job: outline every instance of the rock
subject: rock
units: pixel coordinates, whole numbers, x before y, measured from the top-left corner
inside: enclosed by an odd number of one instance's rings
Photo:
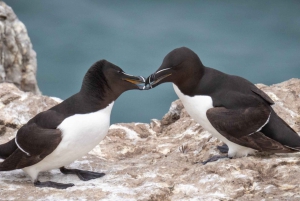
[[[161,133],[162,131],[162,125],[160,120],[156,119],[152,119],[151,118],[150,127],[153,131],[157,133]]]
[[[161,123],[164,125],[168,125],[172,123],[173,123],[180,118],[180,116],[181,112],[184,107],[180,100],[177,100],[172,103],[168,113],[163,117]]]
[[[6,82],[13,83],[20,89],[27,92],[31,92],[35,94],[41,94],[37,85],[36,74],[37,67],[36,56],[36,52],[32,49],[32,45],[25,26],[21,21],[19,21],[13,10],[2,1],[0,1],[0,82]]]
[[[0,86],[0,137],[1,135],[0,142],[1,144],[7,141],[14,136],[15,132],[23,125],[38,113],[42,112],[59,103],[57,100],[49,97],[39,95],[35,95],[29,92],[24,92],[18,89],[15,85],[8,83],[2,83]]]
[[[87,155],[71,164],[70,167],[107,173],[103,178],[84,182],[73,175],[62,175],[58,170],[42,173],[40,178],[41,182],[47,180],[66,183],[75,183],[74,187],[64,190],[58,190],[49,188],[37,189],[33,186],[28,176],[20,170],[8,172],[0,172],[0,183],[1,195],[0,199],[30,200],[136,200],[140,201],[157,200],[177,201],[184,200],[300,200],[299,180],[300,176],[300,154],[286,154],[276,155],[261,153],[248,157],[232,159],[225,159],[205,165],[200,163],[215,154],[220,154],[215,146],[223,144],[190,118],[179,100],[171,104],[170,111],[160,120],[152,120],[150,124],[139,123],[112,124],[106,138]],[[36,113],[57,104],[52,98],[34,95],[20,91],[12,85],[2,84],[0,91],[1,110],[0,117],[0,125],[7,130],[2,130],[1,143],[13,137],[18,128]],[[268,94],[275,101],[274,110],[299,132],[299,125],[300,79],[292,79],[285,82],[270,86],[259,84],[258,86]]]

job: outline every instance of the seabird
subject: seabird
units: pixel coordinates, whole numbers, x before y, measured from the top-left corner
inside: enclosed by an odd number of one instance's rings
[[[226,144],[218,147],[221,152],[228,152],[228,158],[246,156],[256,151],[254,150],[276,153],[287,153],[300,151],[300,137],[286,122],[279,117],[271,107],[274,103],[270,97],[247,80],[239,76],[229,75],[209,67],[205,67],[196,53],[185,47],[175,49],[167,54],[158,70],[147,78],[145,83],[146,89],[153,88],[162,83],[168,82],[172,82],[174,89],[184,106],[189,115],[205,129]],[[205,163],[217,160],[223,156],[215,156],[204,162]]]
[[[38,181],[38,174],[43,171],[59,168],[62,173],[67,174],[76,174],[80,179],[85,181],[101,177],[106,174],[75,169],[68,169],[64,167],[87,153],[95,147],[107,134],[110,124],[110,115],[114,102],[123,92],[133,89],[143,89],[145,80],[143,77],[126,74],[121,68],[105,60],[100,60],[91,66],[85,75],[80,91],[59,104],[46,111],[39,113],[18,130],[15,138],[5,144],[0,145],[0,158],[5,159],[0,165],[0,171],[8,171],[16,169],[23,169],[31,178],[35,186],[40,187],[51,187],[60,189],[64,189],[75,185],[71,183],[63,184],[50,181],[42,182]]]

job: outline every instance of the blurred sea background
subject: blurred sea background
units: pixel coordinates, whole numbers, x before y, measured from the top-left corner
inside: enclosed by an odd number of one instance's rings
[[[254,83],[275,84],[293,78],[300,78],[300,1],[296,0],[283,1],[275,0],[238,1],[234,0],[225,1],[217,0],[195,1],[136,1],[128,0],[124,1],[76,0],[32,0],[28,1],[12,0],[4,0],[14,11],[27,28],[34,49],[37,53],[38,68],[37,77],[40,89],[44,95],[57,97],[65,99],[79,91],[83,77],[89,67],[98,60],[105,59],[119,66],[126,72],[131,74],[147,76],[155,71],[160,65],[165,55],[175,48],[185,46],[190,48],[197,53],[205,66],[211,67],[229,74],[239,75]],[[111,123],[124,122],[143,122],[147,123],[154,118],[160,119],[168,111],[171,102],[177,99],[171,83],[167,83],[147,91],[140,91],[136,90],[125,92],[115,103],[111,118]]]

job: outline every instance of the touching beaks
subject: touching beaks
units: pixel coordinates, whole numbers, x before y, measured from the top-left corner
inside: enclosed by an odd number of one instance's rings
[[[146,80],[145,84],[145,88],[143,89],[147,90],[152,88],[152,84],[155,79],[155,74],[151,74]]]
[[[141,90],[148,90],[155,87],[160,84],[161,81],[167,77],[168,77],[173,74],[169,71],[168,70],[172,68],[166,68],[164,69],[159,70],[152,74],[146,79],[144,77],[140,76],[135,76],[127,74],[124,72],[122,72],[123,76],[122,79],[126,81],[134,84]]]

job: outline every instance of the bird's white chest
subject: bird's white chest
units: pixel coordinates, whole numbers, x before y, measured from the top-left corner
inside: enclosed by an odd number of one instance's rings
[[[64,120],[57,128],[62,131],[63,136],[62,140],[60,144],[60,148],[67,150],[71,148],[72,152],[88,152],[93,148],[106,136],[110,123],[110,116],[113,103],[110,104],[110,105],[103,109],[96,112],[91,113],[87,114],[77,114],[69,117]]]
[[[173,84],[174,89],[176,93],[182,102],[185,108],[189,115],[205,129],[211,133],[213,135],[228,145],[229,149],[228,155],[231,157],[238,156],[245,156],[249,154],[254,152],[254,150],[253,149],[242,146],[241,146],[230,141],[218,132],[212,125],[208,119],[206,113],[210,108],[213,108],[213,102],[211,97],[210,96],[200,95],[192,97],[183,94],[175,84]]]
[[[85,114],[76,114],[65,119],[57,128],[62,131],[62,140],[54,151],[43,159],[43,160],[27,169],[32,168],[41,171],[45,171],[51,169],[58,168],[62,166],[67,165],[86,154],[87,153],[100,143],[100,142],[106,135],[108,131],[110,123],[110,116],[114,101],[105,108],[96,112]]]
[[[178,87],[174,84],[173,85],[174,89],[176,93],[182,102],[186,110],[191,117],[197,122],[206,130],[208,131],[216,137],[226,143],[227,145],[231,143],[222,135],[214,128],[208,119],[206,113],[209,109],[213,108],[213,102],[211,96],[201,95],[191,97],[183,94]]]
[[[191,97],[183,94],[175,84],[173,84],[174,89],[176,93],[182,102],[185,108],[188,113],[195,121],[199,123],[207,130],[211,132],[213,128],[206,115],[206,113],[208,109],[213,108],[213,105],[212,98],[209,96],[202,95]]]

